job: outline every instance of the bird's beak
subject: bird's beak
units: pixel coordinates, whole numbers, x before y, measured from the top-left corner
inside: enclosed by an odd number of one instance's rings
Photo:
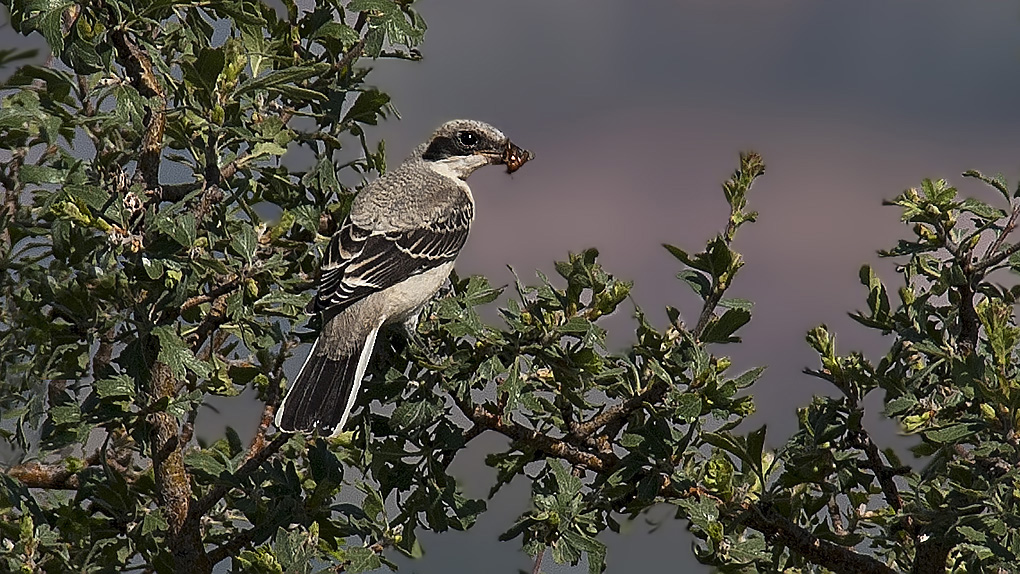
[[[504,152],[501,158],[501,162],[507,166],[507,173],[512,173],[518,170],[527,162],[535,158],[533,153],[518,146],[507,140]]]

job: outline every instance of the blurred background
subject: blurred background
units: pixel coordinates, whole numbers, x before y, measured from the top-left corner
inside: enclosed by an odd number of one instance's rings
[[[732,291],[755,302],[753,321],[743,330],[743,344],[716,348],[733,356],[737,370],[767,364],[765,377],[753,388],[759,412],[743,426],[747,431],[767,422],[770,446],[780,446],[796,429],[795,409],[834,389],[800,372],[819,363],[804,341],[805,331],[823,322],[835,330],[840,350],[860,349],[876,361],[888,343],[848,318],[847,312],[864,307],[867,292],[857,278],[862,263],[874,263],[886,281],[896,281],[891,261],[879,262],[875,250],[891,247],[909,229],[900,224],[898,209],[880,204],[926,177],[948,179],[965,194],[996,200],[960,173],[970,168],[1020,178],[1020,3],[931,2],[703,1],[519,1],[423,0],[418,6],[429,26],[420,63],[380,62],[372,78],[393,97],[403,119],[384,123],[379,131],[394,163],[445,119],[468,117],[489,121],[538,157],[510,178],[500,170],[481,170],[471,178],[479,215],[457,272],[486,274],[497,285],[511,281],[508,263],[526,280],[536,268],[552,273],[552,262],[589,246],[599,247],[606,270],[635,282],[633,298],[660,326],[665,324],[664,304],[678,306],[693,324],[698,309],[694,298],[676,278],[678,263],[658,245],[665,241],[694,251],[722,228],[728,211],[719,186],[737,166],[738,151],[752,149],[762,153],[768,168],[750,195],[750,208],[760,211],[759,221],[742,229],[735,246],[748,261]],[[527,504],[528,486],[516,482],[490,502],[491,509],[471,532],[425,536],[426,558],[402,565],[402,570],[414,572],[530,571],[531,563],[515,542],[499,543],[495,538]],[[603,537],[609,548],[606,572],[709,572],[693,560],[685,527],[665,507],[628,525],[623,534]],[[881,395],[870,399],[867,423],[881,446],[895,446],[907,462],[912,441],[879,416]],[[467,492],[482,497],[491,475],[477,446],[474,460],[458,460]],[[612,344],[626,346],[632,318],[618,315]],[[545,572],[587,572],[585,567],[558,567],[546,556]]]
[[[768,170],[750,194],[750,208],[760,211],[759,222],[742,229],[736,247],[748,261],[731,294],[755,301],[753,321],[742,331],[744,343],[716,349],[734,357],[735,369],[770,366],[755,389],[758,411],[743,428],[769,424],[769,446],[780,446],[796,428],[795,409],[831,389],[801,371],[818,363],[803,340],[807,329],[825,322],[837,333],[840,350],[860,349],[876,360],[885,342],[847,318],[847,312],[864,306],[866,291],[857,281],[860,264],[875,263],[886,281],[895,281],[892,264],[874,255],[909,230],[898,222],[898,210],[880,204],[926,177],[950,179],[966,195],[997,199],[958,174],[970,168],[1020,178],[1020,4],[1015,2],[753,1],[584,0],[487,2],[472,0],[423,0],[416,4],[429,26],[421,62],[379,61],[369,79],[392,96],[401,114],[368,134],[385,142],[393,166],[440,123],[459,116],[489,121],[538,158],[511,177],[494,168],[472,176],[479,216],[458,265],[459,274],[485,274],[497,285],[511,282],[510,264],[526,282],[572,251],[598,246],[607,271],[635,282],[633,298],[660,327],[665,324],[664,304],[678,306],[693,324],[697,301],[675,277],[679,264],[659,246],[665,241],[695,251],[724,226],[727,210],[719,186],[737,166],[738,151],[753,149],[763,154]],[[398,560],[403,572],[531,571],[532,560],[521,552],[519,540],[501,544],[496,538],[528,504],[528,486],[519,480],[503,489],[471,532],[423,535],[426,556],[419,561]],[[664,507],[625,526],[623,534],[602,537],[609,547],[607,572],[709,572],[694,561],[685,527]],[[485,496],[494,473],[483,465],[484,454],[505,445],[498,437],[484,436],[453,467],[469,496]],[[223,414],[201,418],[200,433],[220,437],[226,423],[250,435],[257,424],[258,408],[239,409],[236,401],[221,403]],[[904,454],[912,442],[879,416],[881,396],[872,396],[867,424],[882,447],[893,445]],[[628,345],[631,319],[626,313],[609,319],[615,349]],[[542,570],[551,573],[587,572],[587,566],[561,567],[547,557]],[[3,28],[4,45],[25,44]],[[289,372],[294,376],[306,351],[301,349]]]

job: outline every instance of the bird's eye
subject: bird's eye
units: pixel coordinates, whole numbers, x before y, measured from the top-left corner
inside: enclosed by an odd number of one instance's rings
[[[470,148],[476,146],[479,142],[479,138],[477,134],[473,132],[469,131],[463,131],[459,132],[457,136],[460,143],[464,146]]]

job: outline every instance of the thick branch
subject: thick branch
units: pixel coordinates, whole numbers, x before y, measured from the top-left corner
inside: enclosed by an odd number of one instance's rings
[[[948,544],[938,536],[933,536],[918,546],[911,574],[942,574],[946,572],[946,564],[949,553],[953,546],[952,544]]]
[[[572,464],[582,466],[595,472],[604,473],[610,471],[620,460],[611,452],[601,452],[597,455],[580,449],[564,440],[551,437],[512,421],[506,422],[499,416],[477,405],[472,407],[461,400],[454,398],[460,409],[479,429],[496,431],[511,439],[525,443],[548,455],[564,459]]]
[[[742,518],[742,522],[749,527],[762,533],[771,541],[783,545],[812,563],[826,568],[838,574],[897,574],[896,572],[873,557],[858,553],[851,549],[818,538],[771,508],[763,508],[752,503],[746,503],[744,507],[746,511]]]
[[[77,471],[73,471],[62,465],[33,463],[19,464],[7,470],[5,474],[19,481],[27,487],[32,488],[73,490],[79,488],[79,481],[77,477]]]
[[[145,121],[146,125],[138,160],[135,179],[143,182],[149,191],[159,190],[159,168],[163,144],[163,139],[166,123],[166,109],[167,103],[165,93],[154,70],[152,62],[147,53],[138,46],[122,28],[110,32],[110,39],[116,48],[118,61],[125,69],[132,81],[133,85],[143,97],[155,99],[155,106],[147,106]]]
[[[102,456],[105,450],[101,448],[94,452],[85,459],[83,465],[76,465],[73,471],[71,467],[61,464],[48,464],[36,462],[32,462],[16,465],[4,471],[7,475],[19,481],[28,488],[52,489],[57,490],[73,490],[79,488],[80,482],[77,473],[86,468],[100,465]],[[129,481],[133,479],[132,474],[129,469],[131,463],[132,453],[130,446],[133,442],[130,438],[120,434],[123,443],[119,438],[116,442],[117,446],[107,453],[105,464]]]
[[[167,412],[156,412],[147,416],[151,429],[150,435],[153,465],[157,494],[160,500],[160,506],[169,526],[169,540],[176,570],[180,572],[193,572],[200,574],[211,572],[211,566],[202,544],[198,520],[189,520],[192,500],[190,476],[185,466],[177,419]],[[154,401],[164,397],[174,397],[176,384],[169,367],[164,363],[155,361],[151,370],[152,377],[151,384]]]
[[[976,312],[974,304],[975,293],[972,282],[974,277],[970,269],[965,266],[964,271],[967,282],[958,289],[960,299],[958,308],[960,329],[959,342],[961,354],[968,355],[977,347],[980,327],[980,320]]]

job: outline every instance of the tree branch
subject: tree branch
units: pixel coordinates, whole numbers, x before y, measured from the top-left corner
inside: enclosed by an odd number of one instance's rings
[[[209,558],[211,563],[216,564],[230,557],[235,556],[240,553],[240,551],[253,542],[256,533],[258,529],[254,527],[242,531],[232,538],[209,552]]]
[[[1007,236],[1016,229],[1018,221],[1020,218],[1020,201],[1014,207],[1010,217],[1003,229],[992,243],[988,247],[985,253],[984,260],[988,260],[1003,244]]]
[[[146,417],[151,427],[150,436],[156,489],[161,508],[169,526],[169,541],[176,571],[204,574],[212,571],[202,543],[199,522],[190,512],[192,505],[190,476],[185,466],[177,419],[166,411],[151,413]],[[152,401],[175,396],[176,383],[168,365],[156,360],[151,369]]]
[[[217,327],[226,321],[227,301],[228,291],[218,296],[213,300],[211,308],[193,333],[188,336],[188,341],[191,345],[192,351],[197,353],[211,332]]]
[[[267,443],[272,449],[267,448],[266,436],[274,418],[275,411],[279,406],[284,364],[291,346],[291,341],[284,341],[272,368],[272,378],[259,426],[249,447],[246,462],[235,475],[236,476],[246,469],[245,474],[252,472],[285,442],[291,435],[280,434],[273,443]],[[235,555],[253,541],[256,529],[250,528],[239,533],[209,553],[210,562],[214,565],[227,558]],[[196,512],[204,508],[198,515],[200,516],[213,507],[229,491],[221,486],[216,487],[195,505]],[[260,461],[252,466],[247,464],[258,456]]]
[[[971,269],[976,272],[981,272],[1004,261],[1020,251],[1020,243],[1016,243],[1011,245],[1003,251],[997,254],[981,260],[975,263],[971,267]]]
[[[967,263],[963,263],[963,270],[966,280],[965,284],[957,288],[960,299],[958,307],[960,330],[959,335],[960,353],[967,356],[977,348],[980,328],[980,321],[974,305],[975,292],[973,283],[980,280]]]
[[[210,290],[209,293],[194,296],[184,301],[180,308],[180,312],[183,313],[192,308],[202,304],[210,302],[223,295],[228,294],[237,288],[240,284],[240,278],[234,277]]]
[[[109,36],[116,49],[118,62],[123,66],[141,96],[155,100],[155,106],[146,106],[145,131],[143,135],[141,149],[139,153],[135,179],[144,183],[149,192],[156,192],[159,188],[159,168],[163,146],[163,139],[166,123],[166,112],[167,100],[162,86],[154,70],[152,62],[147,53],[140,48],[128,35],[125,29],[114,29]]]
[[[646,404],[655,404],[662,400],[668,389],[668,385],[662,381],[656,380],[643,391],[609,408],[585,422],[577,425],[576,430],[577,435],[590,435],[603,426],[609,426],[619,421],[623,421],[634,411]],[[610,438],[616,434],[607,429],[605,434]]]
[[[61,490],[74,490],[80,487],[80,481],[77,474],[86,468],[98,466],[102,463],[102,456],[104,451],[101,447],[86,458],[83,465],[75,465],[76,471],[64,464],[48,464],[36,462],[32,462],[15,465],[3,471],[9,476],[19,481],[29,488],[35,488]],[[107,453],[106,463],[115,470],[123,475],[129,482],[133,479],[129,470],[132,454],[130,448],[124,448],[133,443],[129,436],[118,431],[114,431],[115,435],[119,437],[113,450]],[[122,443],[120,439],[126,439]]]
[[[620,460],[611,451],[593,454],[563,440],[551,437],[512,421],[506,422],[499,416],[478,405],[472,406],[454,395],[454,400],[463,413],[481,430],[493,430],[516,441],[521,441],[548,455],[554,456],[596,472],[603,473],[610,471]]]
[[[276,410],[279,406],[281,398],[280,394],[282,387],[284,374],[283,369],[290,350],[296,343],[287,339],[282,344],[271,371],[271,377],[259,426],[249,448],[246,460],[249,460],[259,454],[266,447],[269,427],[274,423]]]
[[[77,475],[77,470],[73,471],[63,465],[51,464],[44,464],[33,462],[13,466],[6,471],[7,475],[19,481],[29,488],[35,488],[65,490],[76,490],[79,486],[79,481]]]
[[[932,536],[918,545],[911,574],[942,574],[946,572],[946,564],[949,553],[953,546],[952,544],[948,544],[939,536]]]
[[[896,572],[873,557],[858,553],[851,549],[820,539],[773,509],[763,504],[745,503],[743,507],[745,511],[740,518],[742,523],[760,532],[773,542],[783,545],[812,563],[826,568],[838,574],[897,574]]]
[[[249,451],[250,458],[232,475],[237,479],[243,479],[253,472],[281,448],[293,434],[287,433],[279,433],[273,441],[254,452]],[[198,519],[210,510],[231,490],[231,486],[221,484],[214,487],[200,499],[191,505],[189,512],[191,518]]]

